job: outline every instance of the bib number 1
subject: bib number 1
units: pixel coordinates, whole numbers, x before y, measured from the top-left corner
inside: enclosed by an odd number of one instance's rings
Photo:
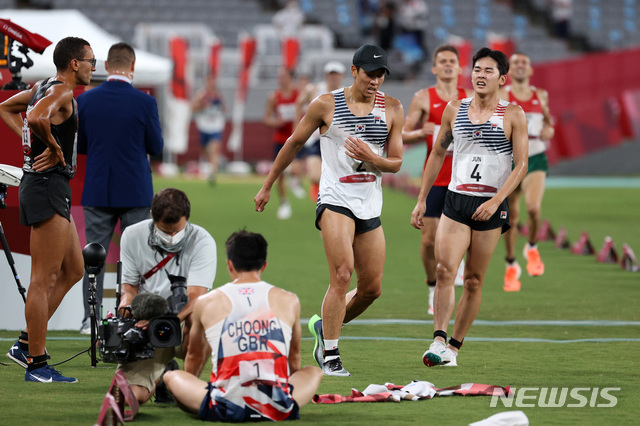
[[[273,359],[257,359],[255,360],[238,362],[239,378],[242,386],[254,386],[260,384],[273,385],[277,385],[278,381],[275,372],[275,365]]]

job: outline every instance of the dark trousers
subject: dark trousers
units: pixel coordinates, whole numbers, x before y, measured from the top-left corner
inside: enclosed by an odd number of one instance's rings
[[[83,206],[85,225],[85,233],[87,243],[98,243],[102,245],[108,253],[109,245],[113,235],[118,219],[120,220],[120,229],[122,233],[128,226],[150,218],[150,207],[117,208],[95,207]],[[100,319],[100,307],[102,304],[104,276],[104,267],[96,279],[97,318]],[[90,318],[90,307],[88,302],[89,296],[89,283],[87,274],[84,275],[83,283],[84,319]]]

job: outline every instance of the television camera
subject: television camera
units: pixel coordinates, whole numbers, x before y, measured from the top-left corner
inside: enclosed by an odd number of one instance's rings
[[[184,277],[168,274],[171,284],[171,296],[165,300],[160,296],[148,293],[139,294],[132,301],[130,310],[134,318],[126,318],[119,316],[103,319],[98,328],[98,338],[100,342],[100,351],[103,361],[109,363],[123,363],[152,358],[155,352],[155,348],[166,348],[179,346],[182,341],[180,319],[176,316],[184,307],[188,301],[186,290],[186,281]],[[149,320],[148,328],[144,329],[135,325],[140,320]]]

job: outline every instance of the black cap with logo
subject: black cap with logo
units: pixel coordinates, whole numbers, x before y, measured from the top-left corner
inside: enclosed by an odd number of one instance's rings
[[[362,68],[364,71],[369,72],[379,69],[384,69],[387,74],[391,74],[387,65],[387,54],[381,47],[374,45],[362,45],[355,53],[353,57],[353,65]]]

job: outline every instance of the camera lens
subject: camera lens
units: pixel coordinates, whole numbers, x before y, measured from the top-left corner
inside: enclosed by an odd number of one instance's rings
[[[153,347],[161,347],[163,348],[177,346],[181,344],[182,337],[180,321],[176,316],[166,316],[168,317],[155,318],[149,321],[149,341]]]
[[[173,336],[173,329],[170,325],[165,323],[160,323],[155,329],[155,336],[159,342],[166,342],[171,340]]]

